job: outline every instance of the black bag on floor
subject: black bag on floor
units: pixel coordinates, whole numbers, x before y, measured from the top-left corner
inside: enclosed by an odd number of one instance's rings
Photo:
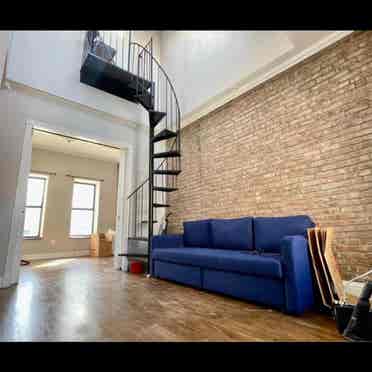
[[[337,304],[334,309],[338,329],[340,333],[350,340],[355,341],[372,341],[372,312],[370,309],[370,299],[372,295],[372,282],[367,282],[364,287],[361,295],[356,305],[344,304]]]

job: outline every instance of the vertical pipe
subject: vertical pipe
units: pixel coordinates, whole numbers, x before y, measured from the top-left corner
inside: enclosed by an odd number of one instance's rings
[[[122,44],[121,53],[121,67],[124,71],[125,68],[124,67],[124,46],[125,40],[124,35],[124,31],[122,31],[121,34],[121,40]]]
[[[154,146],[152,141],[154,134],[154,130],[153,126],[149,126],[149,133],[150,131],[149,140],[149,204],[148,202],[149,208],[149,212],[148,235],[148,258],[147,273],[151,275],[150,265],[151,259],[152,238],[153,234],[153,184],[154,180],[153,167],[153,154]]]
[[[168,115],[169,117],[168,112],[168,85],[166,79],[165,81],[165,111],[167,114],[166,118],[165,119],[166,123],[165,121],[165,127],[168,128]]]
[[[138,46],[134,45],[134,50],[133,50],[134,52],[132,54],[132,64],[134,67],[135,59],[135,55],[137,56],[137,60],[139,61],[138,50],[137,52],[137,47]],[[137,75],[140,75],[139,69],[137,72]],[[140,64],[139,67],[140,69]]]
[[[173,111],[173,97],[171,94],[170,101],[170,125],[172,131],[173,129],[173,115],[172,117]]]
[[[157,216],[158,218],[158,212],[155,207],[154,214],[154,221],[157,221],[158,220]]]
[[[130,71],[130,59],[131,49],[132,35],[132,31],[129,31],[129,35],[128,48],[128,71]]]
[[[151,97],[152,101],[154,97],[153,78],[153,55],[152,40],[152,36],[150,40],[151,41],[150,58],[150,75],[151,89],[150,94],[152,98]]]
[[[137,60],[137,73],[136,88],[136,94],[138,97],[139,93],[139,82],[138,78],[139,72],[139,57]]]
[[[134,215],[135,213],[134,220],[134,237],[137,237],[137,208],[137,192],[135,192],[135,199],[134,206],[135,204],[134,211]]]
[[[131,232],[131,223],[132,219],[131,214],[131,204],[132,200],[130,196],[129,201],[129,211],[128,226],[128,237],[132,237]]]
[[[116,39],[116,57],[115,61],[117,66],[118,64],[119,50],[118,46],[119,46],[118,42],[119,32],[117,31],[115,31]]]
[[[141,196],[141,223],[144,219],[145,221],[144,214],[144,192],[145,188],[146,187],[142,186],[141,191],[142,191]],[[143,234],[143,229],[141,226],[141,233],[142,237],[146,236]]]
[[[157,71],[156,78],[156,89],[157,105],[157,110],[160,111],[162,111],[158,108],[160,107],[159,104],[159,68],[157,65],[156,73]]]

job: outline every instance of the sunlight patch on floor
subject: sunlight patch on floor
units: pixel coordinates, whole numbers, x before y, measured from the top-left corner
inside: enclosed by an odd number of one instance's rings
[[[72,258],[70,259],[61,259],[50,261],[38,265],[32,266],[35,268],[53,267],[65,264],[71,262],[75,261],[77,260]]]

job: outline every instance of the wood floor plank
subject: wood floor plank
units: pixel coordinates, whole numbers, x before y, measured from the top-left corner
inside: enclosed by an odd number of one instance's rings
[[[34,262],[31,266],[22,267],[19,285],[8,289],[0,289],[0,341],[333,341],[343,340],[337,331],[335,321],[329,317],[318,314],[308,313],[300,317],[290,316],[267,307],[161,280],[114,270],[112,258],[75,258]]]
[[[329,308],[333,307],[332,306],[332,301],[331,294],[328,289],[324,272],[322,268],[322,264],[319,255],[320,251],[316,228],[309,228],[307,232],[308,232],[308,236],[309,248],[312,261],[313,270],[315,274],[318,286],[319,292],[320,293],[323,305]]]

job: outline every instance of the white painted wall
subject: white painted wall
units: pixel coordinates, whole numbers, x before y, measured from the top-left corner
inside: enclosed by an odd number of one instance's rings
[[[116,209],[118,177],[118,163],[111,162],[46,150],[37,148],[33,144],[31,170],[38,170],[42,172],[52,172],[56,174],[49,176],[45,208],[45,215],[42,239],[24,239],[22,246],[22,258],[27,259],[38,258],[52,254],[61,257],[73,255],[79,252],[89,256],[90,238],[84,238],[75,239],[69,237],[71,218],[71,204],[73,188],[73,179],[65,174],[103,180],[99,186],[99,201],[97,225],[97,233],[104,233],[110,228],[115,230],[116,218]]]
[[[323,31],[166,31],[161,33],[161,60],[174,85],[180,104],[183,125],[188,124],[222,104],[276,74],[351,32]]]
[[[0,85],[1,85],[4,74],[4,73],[6,58],[7,53],[10,41],[11,32],[9,31],[0,31]]]
[[[134,30],[136,31],[132,31],[132,41],[134,41],[138,43],[143,46],[144,46],[149,42],[151,37],[153,40],[153,54],[156,59],[160,62],[161,56],[161,33],[163,33],[159,31],[139,30]]]
[[[58,132],[79,132],[84,133],[84,137],[92,139],[102,138],[102,142],[111,143],[124,142],[130,144],[135,148],[136,142],[136,128],[125,125],[125,121],[101,112],[91,110],[55,97],[12,83],[13,90],[0,89],[0,171],[3,175],[0,184],[0,279],[3,277],[13,210],[16,193],[17,179],[26,124],[27,119],[48,123],[52,129]],[[133,169],[132,175],[128,175],[133,181],[134,186],[137,182],[137,169]]]
[[[81,104],[89,107],[121,117],[128,121],[140,122],[140,110],[137,105],[94,88],[80,82],[80,70],[82,57],[84,32],[80,31],[14,31],[9,53],[7,73],[7,79],[29,86],[34,88]]]
[[[273,31],[262,32],[254,31],[167,31],[162,33],[161,42],[161,55],[164,65],[174,84],[180,104],[182,114],[186,115],[216,95],[221,93],[239,81],[244,77],[263,67],[290,50],[294,46],[282,33]]]
[[[23,142],[27,119],[47,124],[50,128],[58,132],[79,132],[89,139],[101,138],[102,142],[111,143],[124,142],[133,147],[134,168],[132,174],[126,176],[131,177],[132,189],[140,182],[147,178],[148,152],[147,114],[140,106],[80,83],[80,71],[84,33],[80,31],[13,31],[6,34],[0,34],[0,72],[3,72],[6,48],[6,36],[11,36],[6,73],[5,77],[13,88],[13,90],[0,89],[0,170],[3,175],[0,189],[0,287],[4,272],[17,184]],[[133,31],[133,40],[143,44],[147,43],[152,35],[154,43],[154,56],[160,60],[160,36],[158,31]],[[131,190],[125,190],[125,199]],[[117,197],[123,198],[122,194]]]

